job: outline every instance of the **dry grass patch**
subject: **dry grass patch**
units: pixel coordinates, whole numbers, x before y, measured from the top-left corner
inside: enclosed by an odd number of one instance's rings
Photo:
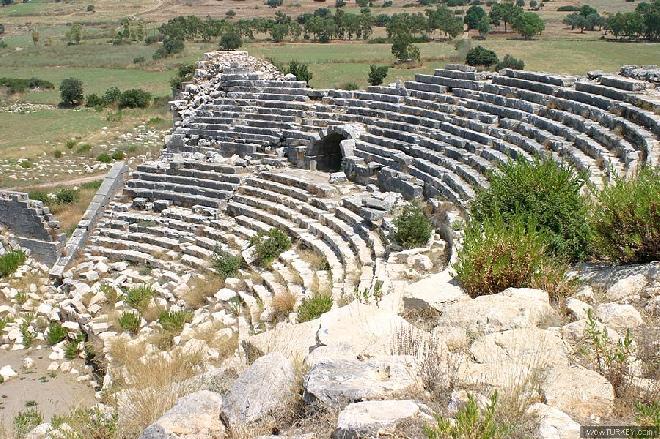
[[[196,309],[206,304],[207,299],[217,293],[217,291],[224,287],[224,281],[221,277],[214,274],[210,274],[206,276],[198,276],[191,279],[188,284],[189,289],[184,295],[183,299],[189,307]]]
[[[294,311],[297,302],[297,298],[293,293],[288,290],[284,291],[286,292],[279,293],[273,296],[272,302],[272,306],[275,312],[277,317],[286,318],[290,313]]]

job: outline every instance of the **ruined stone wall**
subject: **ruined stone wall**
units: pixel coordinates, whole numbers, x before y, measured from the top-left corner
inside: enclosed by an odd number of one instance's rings
[[[110,170],[107,174],[73,233],[66,243],[62,256],[55,263],[50,272],[51,277],[57,278],[61,278],[65,269],[85,245],[90,234],[99,218],[103,215],[105,208],[119,190],[123,188],[126,179],[128,175],[128,167],[125,162],[117,162]]]
[[[27,193],[0,191],[0,222],[7,227],[14,236],[15,241],[22,247],[30,251],[32,257],[48,265],[53,264],[60,255],[63,245],[64,237],[59,231],[59,223],[54,220],[47,207],[40,201],[29,200]]]

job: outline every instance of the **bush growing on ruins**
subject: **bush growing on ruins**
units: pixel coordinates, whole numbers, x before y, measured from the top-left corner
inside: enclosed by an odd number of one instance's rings
[[[272,228],[267,233],[261,231],[250,240],[250,244],[254,246],[258,264],[262,266],[268,266],[283,252],[287,250],[291,247],[291,241],[286,233],[276,228]]]
[[[124,152],[120,150],[116,150],[111,154],[111,158],[114,160],[118,160],[116,161],[122,160],[125,158],[125,154]]]
[[[645,167],[641,169],[633,179],[618,178],[614,183],[605,187],[597,196],[591,211],[590,222],[594,231],[594,238],[592,242],[592,253],[598,258],[619,263],[643,263],[660,259],[660,168]]]
[[[140,326],[140,316],[138,313],[131,311],[127,311],[122,313],[118,320],[120,326],[123,330],[131,333],[132,334],[137,334]]]
[[[37,426],[43,422],[43,418],[40,412],[34,407],[29,407],[24,411],[20,411],[13,419],[15,438],[24,438]]]
[[[67,330],[62,326],[60,322],[51,322],[48,329],[47,339],[47,343],[52,346],[64,340],[67,336]]]
[[[498,419],[496,410],[498,397],[496,391],[491,397],[488,405],[483,408],[479,407],[473,394],[469,394],[467,403],[456,413],[455,419],[446,418],[436,414],[434,425],[424,427],[424,435],[429,439],[443,439],[447,438],[460,439],[505,439],[509,438],[512,431],[511,425]]]
[[[324,313],[331,310],[333,303],[333,299],[331,293],[317,293],[311,297],[303,299],[303,300],[297,311],[298,315],[298,321],[302,323],[319,317]]]
[[[368,76],[368,83],[373,86],[377,86],[382,84],[387,75],[389,67],[388,66],[384,66],[370,65],[370,70]]]
[[[233,255],[229,252],[222,250],[216,250],[212,262],[213,267],[220,277],[224,279],[236,276],[244,261],[241,255]]]
[[[224,33],[221,37],[219,45],[222,50],[236,50],[242,46],[242,40],[240,35],[238,31],[232,28]]]
[[[516,70],[520,70],[524,69],[525,65],[524,61],[520,59],[515,58],[509,54],[506,54],[504,58],[496,64],[496,70],[500,70],[506,68]]]
[[[433,228],[432,224],[425,214],[420,204],[416,202],[412,202],[404,207],[401,213],[395,217],[394,221],[395,229],[394,239],[396,243],[407,249],[425,246],[430,239]]]
[[[288,72],[294,75],[297,80],[309,82],[313,76],[309,69],[308,65],[297,61],[290,61],[288,68]]]
[[[60,92],[61,101],[61,105],[66,106],[76,106],[81,104],[83,100],[83,86],[82,81],[74,78],[67,78],[62,81],[59,88]]]
[[[156,294],[152,287],[145,285],[136,287],[132,288],[127,291],[125,297],[125,302],[134,308],[140,311],[144,311],[148,306],[150,302],[152,297]]]
[[[70,339],[65,343],[64,348],[64,354],[66,359],[72,360],[78,357],[80,350],[80,343],[85,340],[83,334],[79,334],[75,339]]]
[[[111,156],[107,153],[104,152],[97,156],[97,161],[101,162],[102,163],[108,163],[112,162],[112,160]]]
[[[24,264],[27,258],[25,254],[22,250],[13,250],[5,253],[4,255],[0,256],[0,278],[9,276],[17,270],[20,266]]]
[[[472,297],[498,293],[510,287],[521,288],[543,288],[553,297],[564,296],[572,285],[565,277],[566,266],[549,256],[546,250],[548,239],[535,225],[533,221],[521,216],[509,216],[505,218],[486,218],[482,220],[471,220],[466,229],[463,246],[458,252],[458,260],[455,266],[456,276],[463,289]]]
[[[178,67],[176,76],[170,80],[170,85],[172,88],[177,90],[181,88],[183,82],[187,82],[192,80],[195,70],[195,64],[185,64]]]
[[[588,206],[581,193],[586,178],[573,172],[568,166],[558,163],[549,157],[530,161],[522,159],[506,163],[489,175],[490,187],[478,191],[470,207],[470,214],[476,222],[483,221],[501,216],[504,222],[514,217],[520,216],[534,223],[538,229],[547,239],[547,251],[552,254],[571,261],[581,260],[586,256],[591,233],[587,215]]]
[[[119,109],[130,108],[147,108],[151,102],[152,98],[151,94],[141,89],[130,89],[121,93],[118,103]]]
[[[55,199],[58,204],[73,204],[79,200],[79,193],[77,190],[69,188],[62,188],[55,193]]]
[[[488,67],[497,64],[499,60],[495,52],[491,50],[485,48],[481,46],[477,46],[466,53],[466,64],[473,66],[481,66]]]
[[[189,323],[192,319],[193,316],[191,311],[183,310],[178,311],[165,311],[161,312],[158,318],[158,322],[162,326],[164,330],[172,332],[180,333],[183,329],[185,323]]]

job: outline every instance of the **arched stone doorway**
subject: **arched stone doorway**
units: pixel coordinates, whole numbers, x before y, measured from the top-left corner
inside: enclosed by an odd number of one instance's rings
[[[343,157],[341,143],[345,138],[344,136],[336,132],[334,132],[329,134],[318,142],[316,149],[316,169],[325,172],[337,172],[341,170],[342,159]]]
[[[358,124],[348,124],[346,125],[338,125],[330,127],[320,133],[320,138],[309,147],[306,153],[306,158],[309,169],[327,172],[336,172],[341,171],[344,159],[354,157],[355,142],[360,136],[364,132],[364,128]]]

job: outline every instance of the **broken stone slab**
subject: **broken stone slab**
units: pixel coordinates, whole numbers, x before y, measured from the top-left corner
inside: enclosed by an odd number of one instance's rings
[[[340,408],[350,403],[373,399],[381,399],[390,397],[398,393],[415,390],[418,384],[417,373],[418,366],[415,359],[410,356],[386,356],[363,361],[343,359],[334,359],[318,363],[310,370],[304,380],[304,390],[303,397],[306,403],[311,404],[318,403],[329,407]]]
[[[545,318],[555,313],[549,302],[548,293],[542,290],[525,288],[510,288],[498,294],[480,296],[471,300],[462,300],[443,307],[443,313],[438,321],[438,326],[460,326],[473,333],[488,333],[517,328],[525,328],[534,327]]]
[[[564,412],[554,407],[541,403],[535,403],[528,408],[529,413],[537,417],[539,424],[536,433],[538,439],[578,439],[580,436],[580,425]]]
[[[150,426],[146,428],[139,439],[220,439],[225,437],[225,429],[218,415],[222,402],[222,397],[217,393],[206,390],[201,390],[178,399],[175,405]]]
[[[432,419],[430,408],[423,404],[413,400],[384,400],[382,401],[366,401],[350,404],[339,413],[336,430],[332,434],[332,439],[353,439],[373,437],[392,434],[400,422],[422,418],[427,421]]]
[[[631,305],[623,305],[615,303],[606,303],[598,306],[595,313],[596,317],[605,324],[615,329],[622,329],[638,327],[644,323],[640,313]]]
[[[466,300],[470,300],[470,298],[453,280],[449,271],[445,270],[443,272],[431,275],[417,282],[406,285],[402,298],[404,310],[409,310],[433,308],[440,311],[446,304]]]
[[[258,359],[238,377],[225,397],[222,406],[221,416],[230,429],[234,429],[245,426],[263,419],[281,409],[293,400],[295,396],[296,375],[292,361],[280,353],[273,352]]]
[[[548,405],[562,410],[570,416],[579,420],[585,420],[609,416],[613,409],[615,396],[613,387],[606,378],[592,370],[579,366],[562,365],[551,369],[541,386],[541,392]]]

